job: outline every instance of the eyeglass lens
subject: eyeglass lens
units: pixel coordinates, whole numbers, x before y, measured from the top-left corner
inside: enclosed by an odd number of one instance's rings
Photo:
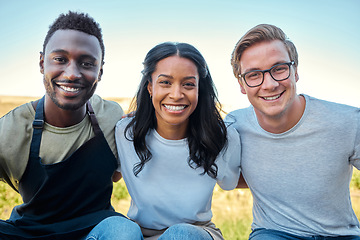
[[[269,72],[271,76],[274,80],[279,81],[287,79],[289,77],[290,73],[289,68],[290,70],[289,64],[285,63],[283,64],[278,64],[267,70],[261,71],[262,70],[257,70],[249,72],[244,75],[244,78],[246,82],[249,86],[257,86],[261,85],[264,79],[264,73]]]

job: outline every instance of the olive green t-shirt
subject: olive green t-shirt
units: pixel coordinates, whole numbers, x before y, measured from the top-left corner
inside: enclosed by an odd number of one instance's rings
[[[25,170],[28,161],[33,129],[32,125],[35,115],[35,111],[31,103],[27,103],[14,109],[0,119],[0,179],[18,189],[18,184]],[[95,135],[89,118],[87,114],[82,121],[76,125],[64,128],[55,127],[45,123],[42,135],[40,150],[40,156],[44,164],[53,164],[62,161],[68,157],[87,141]],[[115,156],[117,156],[114,134],[115,125],[121,118],[123,114],[122,108],[115,102],[104,100],[95,94],[90,100],[97,119],[107,141]]]

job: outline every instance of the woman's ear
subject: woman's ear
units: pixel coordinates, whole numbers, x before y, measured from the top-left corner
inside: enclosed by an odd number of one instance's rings
[[[152,84],[149,80],[148,82],[147,89],[149,93],[150,97],[152,97]]]

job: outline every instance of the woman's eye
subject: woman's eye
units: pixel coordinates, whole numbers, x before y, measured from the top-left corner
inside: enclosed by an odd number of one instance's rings
[[[158,83],[165,85],[171,84],[170,83],[170,82],[166,80],[163,80]]]
[[[189,87],[195,87],[195,84],[190,82],[186,83],[185,82],[184,86]]]

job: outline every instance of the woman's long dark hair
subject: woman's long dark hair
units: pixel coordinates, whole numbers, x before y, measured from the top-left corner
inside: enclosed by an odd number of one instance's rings
[[[189,118],[187,137],[190,155],[188,161],[191,168],[203,167],[204,171],[203,174],[207,173],[211,177],[216,178],[218,168],[215,161],[219,153],[227,145],[227,134],[226,127],[220,114],[221,105],[218,100],[216,90],[205,60],[199,51],[190,44],[182,43],[165,42],[158,45],[151,49],[147,54],[143,63],[144,67],[142,72],[143,76],[136,95],[132,102],[130,110],[134,112],[134,117],[125,129],[125,137],[127,137],[128,130],[132,139],[137,154],[140,159],[139,163],[135,165],[133,171],[136,176],[144,167],[145,163],[151,159],[152,155],[146,144],[145,137],[150,129],[155,129],[157,124],[155,112],[147,86],[152,81],[151,76],[155,70],[156,66],[159,61],[168,57],[176,55],[191,60],[197,67],[199,75],[199,86],[198,103],[196,108]]]

